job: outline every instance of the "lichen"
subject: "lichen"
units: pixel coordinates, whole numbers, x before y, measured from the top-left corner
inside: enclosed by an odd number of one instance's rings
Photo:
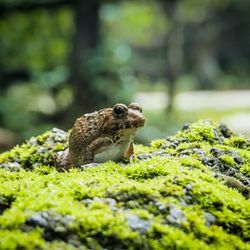
[[[67,147],[68,133],[55,129],[37,137],[32,138],[22,145],[16,147],[0,156],[0,249],[191,249],[250,249],[250,203],[248,199],[250,178],[249,140],[235,134],[224,125],[206,121],[187,125],[173,137],[153,141],[150,146],[135,145],[135,158],[129,164],[117,163],[110,161],[92,168],[80,169],[72,169],[67,172],[58,172],[53,165],[53,157],[54,153]]]

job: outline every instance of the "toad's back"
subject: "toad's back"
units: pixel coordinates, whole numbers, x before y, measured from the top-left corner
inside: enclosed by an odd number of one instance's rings
[[[83,158],[88,145],[90,145],[92,141],[101,136],[102,132],[102,128],[105,118],[105,114],[109,110],[105,109],[103,110],[98,111],[88,114],[86,114],[81,117],[77,119],[71,131],[69,139],[69,143],[70,153],[73,158],[79,158],[79,157]]]

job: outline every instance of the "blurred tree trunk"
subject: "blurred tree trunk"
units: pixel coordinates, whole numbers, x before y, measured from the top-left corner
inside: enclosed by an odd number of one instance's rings
[[[198,24],[194,33],[196,33],[193,46],[193,52],[194,72],[198,80],[200,89],[207,90],[214,89],[216,86],[217,77],[219,73],[220,69],[219,70],[217,51],[218,47],[217,34],[219,33],[220,27],[216,19],[216,15],[212,17],[214,18],[208,17],[204,23]]]
[[[175,88],[177,80],[180,76],[183,65],[183,31],[184,27],[183,22],[181,18],[180,11],[179,12],[181,1],[179,0],[175,0],[165,1],[163,0],[161,1],[167,16],[171,22],[171,27],[168,33],[167,42],[166,40],[167,48],[167,61],[166,76],[168,80],[168,94],[169,104],[167,110],[169,112],[171,112],[173,108],[173,100]]]
[[[71,73],[71,81],[74,87],[74,100],[73,107],[74,111],[83,113],[83,112],[91,110],[95,105],[93,102],[93,97],[91,97],[92,90],[91,83],[91,77],[88,68],[87,64],[89,59],[96,49],[99,42],[99,38],[100,24],[99,16],[100,2],[97,0],[90,0],[86,1],[77,1],[74,7],[75,9],[75,35],[73,39],[73,48],[71,58],[71,63],[70,67]]]

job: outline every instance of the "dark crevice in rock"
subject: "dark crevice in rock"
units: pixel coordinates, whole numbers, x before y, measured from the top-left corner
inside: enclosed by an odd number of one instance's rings
[[[15,197],[11,195],[12,196],[8,196],[2,195],[0,197],[0,215],[2,215],[5,211],[5,210],[10,208],[13,202],[15,201]]]

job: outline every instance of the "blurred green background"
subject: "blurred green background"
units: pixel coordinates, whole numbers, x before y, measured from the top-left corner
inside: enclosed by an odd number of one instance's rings
[[[147,123],[135,139],[139,142],[147,143],[153,138],[166,137],[181,128],[184,123],[206,118],[224,122],[240,133],[250,134],[250,0],[173,0],[137,1],[87,0],[83,1],[61,0],[0,0],[0,151],[6,150],[14,145],[55,126],[66,130],[72,127],[74,120],[82,114],[113,105],[117,102],[128,103],[132,101],[139,102],[143,107]]]

